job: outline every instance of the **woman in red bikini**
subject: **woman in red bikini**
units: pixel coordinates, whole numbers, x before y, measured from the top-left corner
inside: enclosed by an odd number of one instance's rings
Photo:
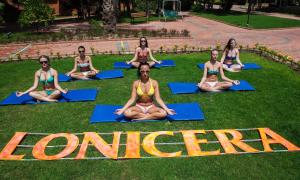
[[[146,38],[145,37],[141,37],[140,40],[140,45],[136,50],[135,55],[133,59],[127,62],[127,64],[133,64],[131,65],[137,68],[139,67],[140,63],[145,63],[147,62],[150,66],[151,68],[156,63],[160,64],[161,62],[162,61],[157,61],[152,55],[151,49],[148,47],[148,43]],[[148,57],[149,57],[151,61],[149,62],[147,61],[149,61]]]

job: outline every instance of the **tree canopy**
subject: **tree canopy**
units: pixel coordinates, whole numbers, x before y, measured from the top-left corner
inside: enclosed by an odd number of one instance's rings
[[[48,25],[50,22],[54,20],[54,12],[47,4],[40,0],[19,0],[19,2],[23,5],[24,9],[21,13],[19,17],[19,22],[22,27],[25,26],[30,26],[35,25],[38,31],[39,26],[43,25],[44,27]]]
[[[0,1],[0,23],[3,22],[3,15],[4,7],[4,3],[1,3]]]

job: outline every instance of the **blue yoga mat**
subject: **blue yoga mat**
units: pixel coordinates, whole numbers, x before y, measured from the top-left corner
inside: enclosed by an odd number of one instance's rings
[[[170,82],[172,83],[168,83],[168,85],[171,90],[173,94],[193,94],[199,92],[201,92],[197,85],[197,83],[176,82]],[[248,82],[244,80],[240,80],[240,84],[238,85],[234,85],[226,91],[253,91],[255,90]]]
[[[153,66],[158,68],[165,67],[175,67],[176,66],[174,61],[172,60],[163,60],[162,59],[161,64],[157,64],[157,63]]]
[[[133,66],[130,64],[125,63],[127,62],[115,62],[114,64],[114,68],[117,69],[121,68],[125,69],[129,69]]]
[[[156,64],[153,66],[157,68],[166,67],[172,67],[176,66],[173,60],[163,60],[162,59],[161,64]],[[125,63],[127,62],[115,62],[114,64],[114,68],[116,69],[121,68],[128,69],[134,67],[130,64]]]
[[[66,93],[68,94],[62,94],[62,96],[58,99],[59,101],[57,102],[70,102],[89,101],[94,101],[96,98],[98,91],[97,89],[81,89],[79,90],[70,90]],[[43,102],[37,103],[37,101],[27,94],[24,95],[20,97],[17,97],[15,92],[13,92],[5,99],[0,103],[0,105],[11,105],[30,104],[41,104],[50,103],[48,102]]]
[[[244,63],[245,67],[244,65],[243,70],[260,69],[262,68],[262,67],[254,63]],[[204,64],[202,63],[198,64],[197,65],[198,68],[203,70],[204,68]]]
[[[96,74],[95,78],[91,79],[87,79],[89,80],[91,80],[108,79],[119,78],[123,77],[123,73],[122,70],[104,70],[106,71],[101,71],[101,72]],[[74,79],[72,79],[72,78],[64,74],[59,73],[58,76],[59,83],[60,82],[68,82]]]
[[[96,78],[101,79],[106,79],[119,78],[123,77],[123,72],[120,70],[105,70],[107,71],[103,71],[97,74],[96,73]]]
[[[167,116],[166,120],[172,121],[176,121],[197,120],[204,120],[204,115],[198,103],[184,103],[180,104],[168,104],[167,106],[172,109],[175,110],[176,114],[171,116],[172,115]],[[132,121],[125,119],[124,115],[117,115],[113,113],[118,109],[122,108],[122,106],[118,105],[106,105],[100,104],[102,105],[96,105],[96,106],[93,113],[91,118],[90,119],[90,123],[105,122],[138,122],[161,121],[159,120],[150,120],[136,121]]]

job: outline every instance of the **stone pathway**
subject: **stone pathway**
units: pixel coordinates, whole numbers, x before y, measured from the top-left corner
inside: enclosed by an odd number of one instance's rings
[[[267,30],[250,30],[236,27],[200,17],[194,16],[189,16],[181,20],[170,22],[160,22],[156,21],[145,24],[133,25],[127,25],[128,27],[133,28],[161,29],[161,28],[181,30],[185,29],[190,30],[191,38],[173,38],[169,39],[157,38],[149,38],[149,44],[152,49],[157,49],[161,46],[172,49],[176,44],[180,47],[185,45],[199,47],[203,47],[214,46],[219,43],[224,46],[231,37],[235,38],[239,44],[244,46],[248,45],[253,46],[257,43],[265,45],[273,49],[292,56],[296,61],[300,61],[300,28],[279,29]],[[58,53],[61,55],[77,53],[77,47],[81,45],[85,46],[88,53],[90,53],[92,48],[99,52],[110,51],[118,51],[116,44],[121,40],[86,40],[84,41],[75,41],[47,43],[39,43],[33,44],[27,51],[22,54],[22,57],[35,57],[39,54],[54,55]],[[9,54],[28,45],[26,44],[20,44],[18,45],[8,44],[6,45],[0,45],[0,59],[6,59]],[[133,51],[138,44],[138,39],[122,40],[128,42],[129,48]]]

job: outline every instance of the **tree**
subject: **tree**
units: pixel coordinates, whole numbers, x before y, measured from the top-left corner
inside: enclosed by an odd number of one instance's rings
[[[114,7],[113,0],[103,0],[102,9],[103,7],[103,13],[102,18],[103,22],[103,26],[105,33],[115,33],[116,31],[116,21],[117,21],[116,17],[116,13]]]
[[[4,8],[4,4],[0,2],[0,23],[3,22],[3,14]]]
[[[54,12],[44,1],[40,0],[19,0],[22,5],[23,5],[24,9],[21,13],[18,21],[22,27],[27,26],[35,26],[38,32],[40,26],[43,25],[44,27],[48,26],[50,22],[54,20]]]
[[[230,11],[231,7],[232,9],[233,3],[235,1],[232,0],[221,0],[221,6],[224,11]]]

